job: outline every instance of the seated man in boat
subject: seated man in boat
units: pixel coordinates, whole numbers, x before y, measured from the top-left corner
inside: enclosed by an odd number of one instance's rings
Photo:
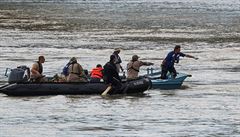
[[[138,76],[138,72],[139,74],[140,67],[145,65],[146,66],[154,65],[154,63],[148,62],[139,61],[138,58],[139,60],[139,56],[135,55],[134,56],[133,54],[132,59],[127,65],[127,79],[136,79]]]
[[[74,58],[71,58],[67,64],[63,67],[60,77],[60,81],[62,82],[66,82],[67,81],[67,77],[69,74],[69,66],[73,63],[75,62],[76,58],[72,57]]]
[[[99,64],[95,67],[97,68],[93,68],[90,74],[91,75],[91,79],[90,82],[100,82],[101,79],[103,79],[103,70],[102,65]]]
[[[30,77],[33,81],[38,82],[43,82],[45,81],[44,77],[46,76],[42,75],[43,70],[43,66],[42,65],[45,61],[45,60],[44,56],[39,56],[38,59],[38,61],[33,64],[31,69],[31,73]]]
[[[71,59],[71,65],[69,65],[68,69],[69,75],[67,77],[67,82],[87,82],[87,78],[81,65],[78,63],[76,58],[74,57],[72,58]]]
[[[181,48],[180,45],[176,45],[173,51],[169,52],[165,59],[163,61],[161,65],[162,68],[161,79],[167,79],[167,74],[168,72],[172,73],[173,78],[175,78],[177,75],[177,73],[174,66],[174,63],[178,63],[179,61],[180,56],[182,57],[186,57],[184,56],[198,60],[196,59],[199,59],[195,57],[187,54],[185,54],[181,52],[180,53]]]
[[[121,80],[118,73],[116,68],[115,59],[116,59],[114,55],[111,55],[110,57],[110,61],[105,64],[104,67],[104,80],[107,85],[108,83],[108,86],[114,86],[116,88],[121,88]]]

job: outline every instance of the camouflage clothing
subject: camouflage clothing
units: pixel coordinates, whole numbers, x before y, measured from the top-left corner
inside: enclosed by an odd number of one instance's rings
[[[73,63],[75,64],[71,64],[69,67],[69,71],[68,69],[69,73],[69,76],[68,74],[67,81],[70,82],[87,82],[87,80],[86,76],[82,67],[79,63]]]
[[[141,66],[146,65],[146,66],[153,65],[153,63],[148,62],[144,62],[140,61],[136,60],[138,61],[130,61],[127,65],[127,79],[136,79],[138,76],[139,70]]]

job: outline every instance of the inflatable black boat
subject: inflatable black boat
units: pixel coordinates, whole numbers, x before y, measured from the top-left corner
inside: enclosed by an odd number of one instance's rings
[[[63,83],[51,82],[37,83],[26,82],[22,83],[15,83],[7,85],[4,86],[0,88],[0,92],[10,96],[32,96],[53,95],[78,95],[97,94],[101,94],[107,89],[107,85],[102,82],[98,83],[92,83],[88,82],[84,83],[69,83],[65,82]],[[131,81],[128,81],[124,83],[122,83],[122,87],[117,89],[113,87],[108,93],[109,94],[131,94],[142,93],[150,88],[151,84],[151,81],[147,78],[142,78],[140,79],[135,80]]]
[[[10,96],[32,96],[53,95],[80,95],[97,94],[101,94],[107,89],[107,85],[102,82],[96,83],[85,82],[85,83],[81,82],[77,83],[73,83],[63,82],[64,83],[54,82],[35,83],[29,82],[25,82],[21,83],[14,83],[7,85],[4,86],[0,88],[0,92]],[[151,81],[147,78],[140,78],[140,79],[129,81],[122,83],[122,87],[117,89],[113,87],[108,93],[109,94],[131,94],[142,93],[150,88],[151,84]]]
[[[72,83],[68,82],[56,82],[49,80],[47,81],[49,82],[42,82],[38,83],[30,81],[29,80],[29,74],[30,72],[28,67],[24,66],[20,66],[14,69],[7,69],[5,75],[7,76],[6,74],[8,70],[10,70],[10,74],[8,76],[8,84],[1,87],[0,88],[0,93],[3,93],[10,96],[31,96],[52,95],[79,95],[98,94],[102,94],[106,90],[108,94],[129,94],[142,93],[147,90],[151,87],[151,82],[152,81],[147,78],[141,78],[129,81],[122,82],[121,86],[117,88],[112,87],[109,91],[105,89],[109,88],[108,87],[105,83],[101,82],[94,83],[88,82],[76,82]]]

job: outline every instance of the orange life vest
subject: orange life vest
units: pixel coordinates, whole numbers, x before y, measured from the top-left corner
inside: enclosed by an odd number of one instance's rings
[[[97,78],[102,79],[103,77],[103,72],[102,74],[103,68],[99,67],[96,68],[92,69],[91,74],[92,79],[93,78]]]

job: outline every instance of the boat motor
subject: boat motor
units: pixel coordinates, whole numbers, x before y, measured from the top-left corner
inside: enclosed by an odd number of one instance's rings
[[[16,67],[18,68],[10,69],[10,73],[8,77],[8,83],[10,84],[20,82],[27,82],[30,77],[30,70],[27,66],[23,65],[21,66]]]

